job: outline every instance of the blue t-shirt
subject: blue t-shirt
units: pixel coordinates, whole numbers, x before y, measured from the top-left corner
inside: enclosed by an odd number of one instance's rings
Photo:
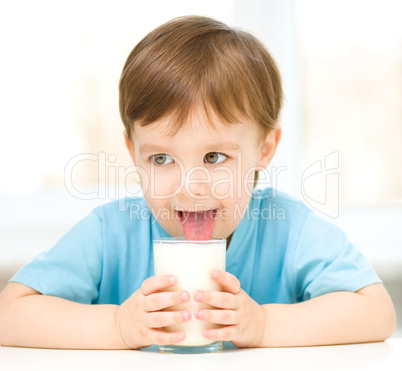
[[[381,281],[365,257],[350,243],[342,230],[319,217],[303,203],[277,191],[268,188],[254,191],[247,211],[238,209],[235,217],[242,218],[231,239],[226,258],[226,270],[236,276],[240,281],[242,289],[260,304],[277,303],[289,304],[307,300],[334,291],[356,291],[368,285]],[[152,239],[169,236],[152,215],[143,198],[114,201],[97,208],[73,227],[54,247],[38,256],[18,272],[11,280],[22,283],[44,294],[56,296],[77,302],[91,304],[121,304],[138,289],[146,278],[154,275]]]

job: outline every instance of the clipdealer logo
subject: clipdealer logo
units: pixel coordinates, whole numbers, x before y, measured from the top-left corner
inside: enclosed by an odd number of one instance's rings
[[[301,194],[305,201],[312,207],[319,212],[331,218],[336,219],[339,215],[339,151],[335,151],[312,164],[303,172],[301,180]]]
[[[217,168],[219,172],[225,171],[227,175],[212,183],[211,174],[204,168],[196,168],[186,172],[181,163],[178,164],[181,170],[180,185],[172,194],[159,195],[155,193],[155,186],[152,182],[154,167],[151,167],[151,174],[138,166],[116,166],[115,163],[117,159],[116,155],[99,152],[98,154],[88,153],[83,153],[73,157],[66,165],[64,175],[64,182],[66,190],[74,197],[82,200],[105,199],[119,199],[119,211],[124,211],[126,206],[123,197],[134,198],[143,196],[143,192],[151,192],[152,197],[159,199],[175,196],[184,186],[189,195],[199,199],[199,197],[191,192],[191,185],[197,182],[210,183],[212,196],[218,199],[231,198],[236,197],[235,193],[248,188],[247,185],[254,181],[249,177],[256,170],[263,169],[248,169],[243,179],[240,169],[241,159],[241,152],[239,155],[236,176],[230,168],[224,166]],[[319,212],[334,219],[339,216],[339,151],[335,151],[323,157],[306,168],[301,177],[301,194],[306,203]],[[87,162],[86,166],[97,166],[98,182],[89,189],[74,182],[74,173],[78,167]],[[271,198],[275,199],[277,195],[278,181],[279,175],[287,170],[286,165],[260,171],[259,185],[272,188]],[[206,174],[206,180],[192,179],[192,173],[199,170]],[[218,187],[223,184],[228,184],[227,192],[218,195]],[[127,181],[129,177],[136,177],[135,187]],[[237,192],[234,192],[234,184],[235,178],[237,183]],[[282,219],[279,214],[272,217],[276,219]],[[123,184],[123,189],[118,185]]]

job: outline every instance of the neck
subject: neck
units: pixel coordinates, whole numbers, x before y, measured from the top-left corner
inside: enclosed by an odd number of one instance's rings
[[[233,233],[231,234],[227,237],[227,245],[226,250],[228,250],[230,242],[231,242],[232,237]]]

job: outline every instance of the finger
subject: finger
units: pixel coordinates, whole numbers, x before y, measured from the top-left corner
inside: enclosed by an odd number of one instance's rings
[[[176,344],[182,342],[185,338],[185,334],[182,332],[175,332],[169,333],[162,330],[157,329],[153,329],[151,333],[151,340],[153,344],[160,345]]]
[[[206,338],[211,340],[215,340],[228,341],[233,340],[235,336],[235,326],[227,326],[217,329],[207,329],[203,330],[202,335]]]
[[[225,271],[219,270],[214,270],[211,272],[211,276],[214,280],[222,285],[224,291],[234,294],[238,294],[240,291],[240,281],[233,275]]]
[[[176,324],[189,321],[191,318],[191,313],[186,310],[184,311],[171,311],[157,312],[147,313],[146,320],[149,328],[159,328]]]
[[[176,305],[189,301],[191,295],[186,291],[176,291],[172,292],[165,292],[159,293],[161,292],[150,294],[144,298],[144,305],[143,309],[147,312],[157,311]]]
[[[176,285],[177,281],[176,277],[171,275],[157,275],[159,276],[154,276],[147,279],[143,282],[141,286],[141,290],[142,294],[146,296],[153,293],[157,292],[163,289],[171,287],[175,285]]]
[[[216,310],[202,309],[198,309],[195,313],[195,317],[196,319],[212,323],[220,324],[225,325],[233,325],[238,323],[238,315],[236,311],[230,310]]]
[[[207,291],[197,290],[193,296],[195,301],[213,306],[214,307],[225,309],[237,309],[239,306],[239,302],[238,298],[234,294],[226,292]]]

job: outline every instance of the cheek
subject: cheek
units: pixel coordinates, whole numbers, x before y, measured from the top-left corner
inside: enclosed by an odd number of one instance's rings
[[[180,190],[180,182],[181,178],[180,171],[174,168],[168,166],[164,167],[160,167],[148,166],[145,171],[147,175],[147,181],[142,183],[142,190],[144,195],[146,194],[152,199],[162,200],[170,198],[177,194]]]
[[[255,167],[249,162],[237,160],[236,163],[229,167],[220,167],[213,171],[211,189],[211,193],[212,197],[222,200],[227,198],[234,199],[250,198],[253,190],[254,179],[255,175]]]
[[[225,167],[220,168],[216,168],[211,174],[212,178],[210,193],[213,198],[220,200],[228,198],[233,198],[236,192],[235,191],[236,173],[236,169]]]
[[[246,162],[242,164],[242,185],[243,193],[244,191],[246,197],[251,197],[252,192],[254,187],[255,172],[257,169],[254,163],[248,162]]]

